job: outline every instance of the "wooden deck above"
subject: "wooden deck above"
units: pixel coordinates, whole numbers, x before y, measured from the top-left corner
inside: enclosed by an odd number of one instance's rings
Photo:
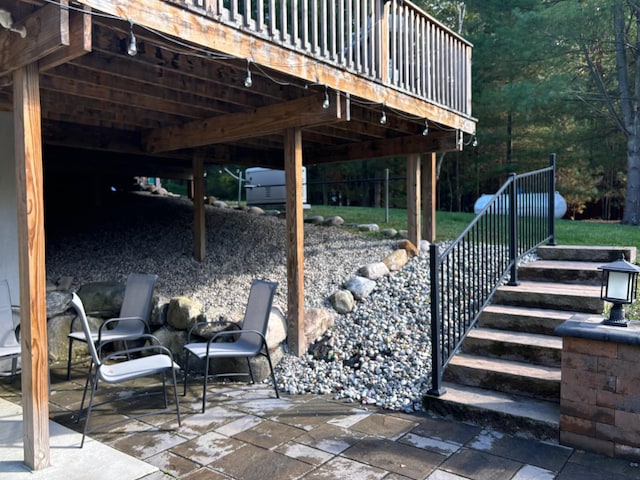
[[[109,170],[140,175],[190,176],[195,148],[211,163],[283,168],[283,134],[286,128],[303,128],[303,162],[312,164],[461,149],[475,132],[475,121],[471,116],[471,45],[406,1],[388,0],[79,0],[75,2],[44,0],[0,0],[0,7],[12,14],[15,29],[26,28],[26,36],[0,29],[0,109],[12,110],[12,70],[35,59],[39,60],[45,164],[55,165],[60,158],[77,169],[108,165]],[[128,52],[134,37],[137,53]]]

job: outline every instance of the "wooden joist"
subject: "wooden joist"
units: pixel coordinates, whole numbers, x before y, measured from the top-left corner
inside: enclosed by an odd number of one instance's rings
[[[421,134],[405,137],[399,137],[395,138],[329,147],[308,152],[305,152],[305,162],[314,163],[342,162],[357,159],[384,158],[398,156],[404,156],[411,153],[425,153],[447,151],[455,151],[460,149],[459,138],[459,133],[455,131],[434,131],[425,136]]]
[[[341,106],[341,96],[335,95],[327,108],[323,108],[323,96],[314,95],[287,102],[259,108],[249,113],[235,113],[187,123],[179,126],[162,128],[151,131],[143,141],[148,152],[162,152],[241,140],[248,138],[278,133],[291,128],[300,128],[326,124],[343,120],[345,115]]]
[[[13,26],[17,28],[26,28],[26,34],[24,38],[17,33],[6,30],[0,31],[0,76],[4,76],[27,65],[34,64],[57,52],[61,49],[70,45],[70,30],[69,11],[56,5],[50,4],[35,12],[24,20]]]

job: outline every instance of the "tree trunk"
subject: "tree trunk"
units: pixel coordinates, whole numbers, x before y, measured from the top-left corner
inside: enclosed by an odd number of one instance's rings
[[[637,128],[634,132],[628,136],[627,145],[627,156],[628,160],[627,173],[626,195],[624,212],[622,224],[640,225],[640,136]],[[636,120],[639,112],[635,112]]]

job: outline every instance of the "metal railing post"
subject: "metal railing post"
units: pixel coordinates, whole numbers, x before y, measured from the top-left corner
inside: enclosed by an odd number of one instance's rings
[[[509,230],[509,250],[510,276],[509,285],[514,286],[519,285],[517,274],[517,262],[518,224],[517,220],[518,216],[518,196],[515,173],[511,173],[509,176]]]
[[[432,387],[427,393],[434,396],[442,396],[446,391],[441,385],[443,372],[442,351],[441,325],[440,306],[440,280],[439,276],[440,268],[440,262],[437,243],[430,243],[430,277],[431,285],[430,300],[431,316],[432,380]]]
[[[550,157],[550,163],[551,171],[549,174],[549,198],[548,205],[549,203],[548,222],[548,233],[550,238],[548,244],[552,246],[556,246],[555,237],[555,184],[556,162],[556,154],[551,152]]]

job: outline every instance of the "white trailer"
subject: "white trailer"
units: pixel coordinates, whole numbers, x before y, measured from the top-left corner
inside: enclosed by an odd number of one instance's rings
[[[247,205],[264,205],[269,206],[286,204],[285,172],[282,170],[276,170],[258,167],[245,169],[245,178],[246,200]],[[309,208],[307,201],[306,168],[302,166],[302,202],[305,208]]]

